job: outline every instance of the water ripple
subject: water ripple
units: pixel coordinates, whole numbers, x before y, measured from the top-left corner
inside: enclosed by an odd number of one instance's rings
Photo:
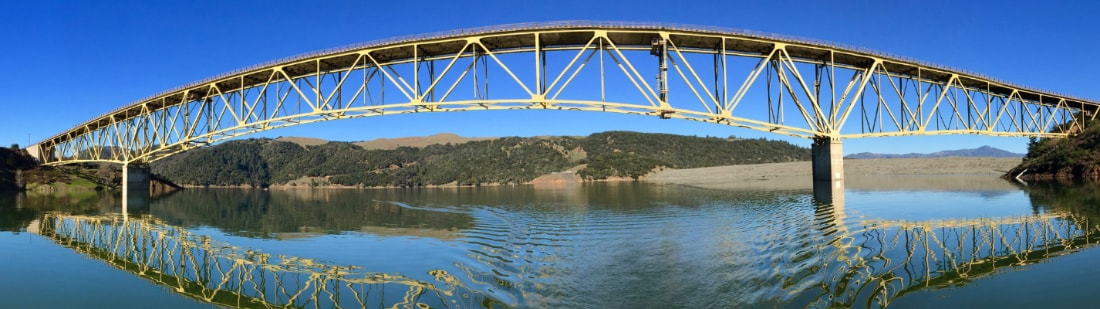
[[[804,284],[820,263],[817,253],[826,242],[813,238],[823,229],[836,229],[811,222],[825,221],[808,206],[807,199],[786,194],[766,194],[747,200],[715,196],[642,208],[589,208],[581,213],[521,210],[493,206],[471,207],[468,212],[474,219],[474,227],[462,232],[470,254],[463,266],[476,281],[495,284],[494,289],[509,292],[523,307],[632,307],[658,304],[671,307],[732,306],[785,300],[792,284]],[[668,295],[712,295],[695,299],[669,299]],[[722,283],[701,286],[699,282]]]

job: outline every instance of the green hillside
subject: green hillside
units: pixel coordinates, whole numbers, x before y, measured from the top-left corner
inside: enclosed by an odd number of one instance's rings
[[[251,139],[226,142],[212,147],[193,150],[156,162],[152,166],[153,172],[179,184],[194,185],[237,186],[242,185],[260,187],[293,183],[297,180],[310,179],[310,184],[328,184],[370,187],[412,187],[449,184],[468,185],[526,183],[539,176],[562,171],[584,163],[588,165],[576,173],[582,177],[593,180],[615,177],[640,177],[659,167],[686,168],[810,160],[809,150],[786,142],[757,139],[734,139],[625,132],[604,132],[585,137],[542,137],[530,138],[510,137],[422,147],[400,147],[390,150],[366,150],[352,143],[336,142],[307,146],[269,139]]]
[[[1064,138],[1057,138],[1031,139],[1028,145],[1028,152],[1021,164],[1008,172],[1005,176],[1010,178],[1022,174],[1021,178],[1033,180],[1050,179],[1075,179],[1100,180],[1100,121],[1094,121],[1085,125],[1086,129],[1072,137]]]
[[[31,158],[22,150],[17,145],[13,145],[9,148],[0,147],[0,191],[7,190],[17,190],[23,188],[17,176],[20,170],[33,168],[35,164]]]

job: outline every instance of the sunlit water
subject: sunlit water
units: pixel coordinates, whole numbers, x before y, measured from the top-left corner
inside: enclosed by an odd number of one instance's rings
[[[899,177],[887,180],[891,185],[863,185],[854,180],[843,195],[815,199],[812,190],[746,191],[630,183],[589,185],[565,188],[508,187],[401,190],[188,190],[129,207],[124,217],[119,196],[92,194],[56,196],[0,195],[0,307],[23,308],[108,307],[112,308],[263,307],[354,308],[364,307],[711,308],[772,307],[1088,307],[1100,298],[1093,290],[1099,251],[1091,248],[1098,233],[1100,190],[1090,187],[1051,185],[1019,186],[997,180],[974,183]]]

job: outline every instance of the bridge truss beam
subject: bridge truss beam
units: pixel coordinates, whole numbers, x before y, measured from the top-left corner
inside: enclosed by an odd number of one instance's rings
[[[609,112],[702,121],[800,137],[833,139],[907,135],[963,134],[1058,137],[1075,133],[1096,115],[1097,103],[1008,84],[977,75],[882,54],[820,42],[732,30],[660,25],[589,24],[540,24],[486,28],[378,42],[311,54],[235,72],[175,89],[118,109],[40,142],[35,149],[44,165],[84,162],[146,163],[180,152],[251,133],[319,121],[426,112],[535,109]]]

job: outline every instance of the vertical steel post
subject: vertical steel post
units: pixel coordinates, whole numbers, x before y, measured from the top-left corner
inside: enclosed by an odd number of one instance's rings
[[[651,55],[654,55],[658,57],[658,67],[657,84],[659,91],[659,100],[662,105],[667,103],[667,45],[667,41],[662,38],[654,38],[651,42]]]
[[[659,103],[663,110],[668,108],[667,92],[667,39],[663,38],[654,38],[651,42],[651,55],[658,56],[658,73],[656,77],[657,81],[657,86],[659,90],[658,97]],[[660,114],[660,118],[665,119],[669,119],[669,112],[661,111]]]

